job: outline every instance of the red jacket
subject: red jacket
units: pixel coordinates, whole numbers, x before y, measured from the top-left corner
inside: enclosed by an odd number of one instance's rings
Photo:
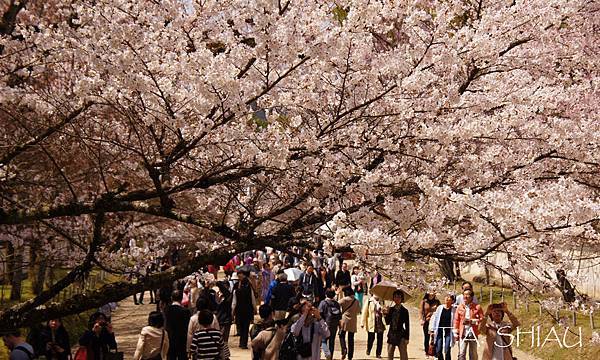
[[[231,272],[235,271],[235,265],[233,259],[229,261],[228,261],[224,267],[223,268],[224,271],[231,271]]]
[[[472,322],[471,326],[473,331],[476,336],[479,336],[479,326],[481,322],[485,320],[485,316],[483,311],[480,305],[472,303],[469,305],[470,311],[470,318]],[[466,312],[466,304],[462,304],[457,307],[453,326],[453,330],[454,334],[462,339],[465,327],[464,323]]]

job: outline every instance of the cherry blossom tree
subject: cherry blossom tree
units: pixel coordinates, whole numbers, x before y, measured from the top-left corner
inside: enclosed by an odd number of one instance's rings
[[[208,263],[223,263],[234,253],[266,246],[283,249],[293,245],[351,247],[362,260],[401,282],[423,274],[411,271],[406,262],[451,261],[482,261],[511,277],[516,284],[532,289],[554,283],[553,271],[570,269],[569,247],[583,245],[597,255],[599,207],[598,34],[600,4],[584,0],[476,1],[277,1],[203,0],[191,1],[58,0],[46,2],[2,1],[0,84],[0,225],[2,240],[20,246],[34,237],[43,246],[45,261],[70,269],[67,275],[35,297],[0,313],[0,326],[14,326],[82,311],[183,276]],[[166,272],[146,276],[136,284],[120,281],[60,302],[55,295],[96,267],[120,275],[161,255],[172,246],[184,247],[191,260]],[[487,255],[505,253],[509,266],[488,262]]]

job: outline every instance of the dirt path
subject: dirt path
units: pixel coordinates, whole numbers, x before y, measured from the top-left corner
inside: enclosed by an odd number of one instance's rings
[[[148,313],[156,308],[156,305],[141,305],[137,306],[133,304],[132,298],[120,303],[118,308],[112,317],[113,324],[119,349],[125,353],[125,359],[132,359],[136,346],[139,333],[142,327],[146,325]],[[411,340],[408,349],[409,359],[426,359],[423,349],[423,337],[422,330],[417,321],[411,321]],[[367,334],[364,330],[360,329],[355,336],[355,355],[354,360],[359,360],[374,359],[374,349],[370,357],[366,356]],[[238,348],[238,344],[239,338],[231,335],[229,343],[232,355],[231,359],[240,360],[247,360],[251,359],[251,354],[249,350],[243,350]],[[521,360],[540,360],[515,348],[514,355]],[[410,313],[411,319],[417,319],[417,309],[410,309]],[[335,358],[340,359],[339,342],[336,342]],[[452,358],[457,359],[457,348],[455,347],[452,352]],[[386,358],[387,353],[385,343],[382,357]],[[479,348],[480,360],[482,355],[483,347]],[[232,327],[232,335],[236,332]]]

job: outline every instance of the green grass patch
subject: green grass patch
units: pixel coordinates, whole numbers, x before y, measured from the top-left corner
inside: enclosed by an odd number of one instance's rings
[[[492,303],[506,302],[509,308],[516,316],[521,323],[521,332],[531,332],[532,326],[535,331],[534,347],[531,346],[531,334],[521,334],[518,349],[536,356],[541,359],[548,360],[581,359],[597,359],[600,352],[600,345],[591,343],[592,332],[589,315],[577,312],[575,318],[575,325],[573,325],[573,312],[565,310],[559,311],[558,317],[563,325],[557,323],[554,319],[557,313],[550,313],[543,308],[540,315],[538,300],[543,300],[547,298],[541,295],[529,298],[527,311],[525,298],[513,297],[511,289],[494,286],[488,286],[481,283],[473,282],[475,294],[484,311],[490,303],[490,287],[492,291]],[[412,299],[406,304],[418,308],[424,294],[414,293]],[[600,332],[600,314],[594,314],[595,331]],[[564,345],[571,346],[579,342],[579,328],[581,328],[581,346],[568,348]],[[451,283],[446,291],[453,292],[454,288]],[[456,288],[459,293],[460,286],[458,282]],[[444,293],[442,293],[440,301],[443,302]],[[567,327],[572,331],[565,334]],[[516,348],[516,337],[513,344]],[[515,299],[518,305],[515,309]],[[555,340],[558,336],[560,343]],[[537,339],[539,332],[539,346]],[[553,327],[557,336],[552,331]]]
[[[72,347],[76,346],[80,337],[86,329],[89,318],[98,309],[92,309],[81,313],[65,317],[62,320],[68,332]],[[32,284],[29,279],[25,279],[22,283],[21,301],[10,301],[11,285],[3,285],[4,293],[0,287],[0,308],[6,308],[24,301],[26,301],[34,297],[32,289]],[[94,283],[96,289],[107,283],[120,279],[113,275],[109,275],[102,281],[99,276],[99,271],[94,270],[90,273],[90,277],[95,277]],[[61,301],[65,296],[67,297],[78,291],[74,283],[51,301]],[[0,360],[10,359],[8,350],[0,340]],[[68,270],[60,269],[58,274],[59,278],[67,274]],[[24,336],[27,336],[29,329],[23,328]]]

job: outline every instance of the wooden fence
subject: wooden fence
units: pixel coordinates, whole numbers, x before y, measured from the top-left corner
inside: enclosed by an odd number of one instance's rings
[[[478,286],[476,285],[474,291],[479,303],[482,304],[498,303],[505,302],[515,310],[521,309],[528,313],[535,311],[540,317],[545,313],[552,316],[555,321],[566,320],[567,325],[578,326],[589,326],[590,329],[594,330],[596,324],[594,311],[589,311],[585,312],[567,308],[563,308],[556,310],[552,310],[545,308],[539,300],[533,299],[529,296],[519,296],[516,292],[511,289],[501,288],[500,289],[484,285]],[[447,290],[457,293],[457,288],[460,289],[460,284],[455,282],[447,285]],[[586,322],[581,320],[582,317],[587,318]]]

